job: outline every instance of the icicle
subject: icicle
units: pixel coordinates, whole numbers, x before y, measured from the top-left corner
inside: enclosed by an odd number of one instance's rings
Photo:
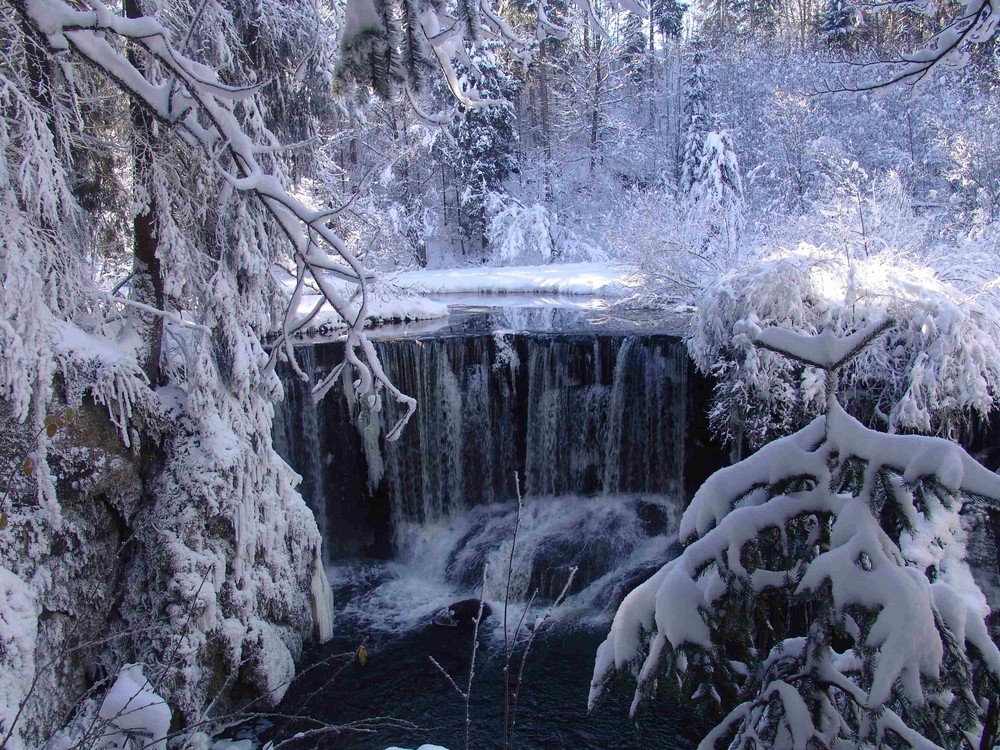
[[[317,549],[314,555],[312,579],[311,584],[311,602],[317,638],[320,643],[325,643],[333,637],[334,612],[334,605],[332,591],[323,566],[321,552]]]

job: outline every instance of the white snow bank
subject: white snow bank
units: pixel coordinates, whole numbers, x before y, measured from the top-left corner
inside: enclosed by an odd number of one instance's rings
[[[9,731],[21,705],[30,692],[32,679],[35,669],[35,651],[38,626],[35,595],[23,581],[6,568],[0,567],[0,728],[0,738]],[[20,738],[19,732],[12,732],[6,746],[10,750],[20,750],[25,747]]]
[[[642,278],[635,267],[599,262],[586,262],[529,266],[485,267],[406,271],[393,278],[395,285],[413,292],[428,294],[490,293],[530,293],[582,295],[624,296],[640,286]]]
[[[165,750],[172,716],[171,710],[164,700],[155,692],[145,676],[141,665],[130,664],[124,666],[119,673],[114,684],[105,697],[99,711],[100,718],[119,730],[121,736],[112,736],[110,740],[126,743],[128,738],[126,733],[146,735],[151,741],[143,746],[152,750]]]
[[[367,325],[376,325],[388,322],[405,322],[443,318],[448,316],[448,305],[422,297],[412,291],[379,281],[370,286],[365,312]],[[346,328],[347,324],[325,299],[315,289],[307,288],[301,297],[294,312],[294,321],[310,320],[300,328],[300,333]],[[361,299],[353,285],[333,278],[326,281],[343,296],[351,301],[351,312],[355,316],[361,312]],[[279,281],[290,298],[295,286],[295,279],[283,278]]]
[[[425,321],[446,318],[451,305],[483,304],[482,298],[469,296],[502,294],[587,296],[622,297],[632,293],[642,284],[642,276],[634,267],[596,262],[528,266],[486,267],[404,271],[393,277],[377,280],[370,285],[365,313],[368,326],[397,322]],[[294,321],[309,320],[300,329],[301,334],[346,328],[346,324],[314,289],[306,289],[294,310]],[[343,296],[351,300],[352,314],[360,313],[361,301],[353,286],[339,280],[327,279]],[[278,279],[290,298],[294,289],[294,279],[287,277]],[[431,299],[428,295],[445,295],[448,299]],[[550,300],[548,306],[567,306]]]

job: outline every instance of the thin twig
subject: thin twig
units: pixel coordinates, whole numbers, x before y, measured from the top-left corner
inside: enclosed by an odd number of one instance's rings
[[[482,620],[484,607],[484,598],[488,566],[484,566],[482,586],[479,601],[479,606],[477,615],[474,626],[472,650],[467,685],[464,698],[465,710],[465,750],[469,750],[469,738],[471,721],[470,718],[470,706],[471,690],[475,672],[475,668],[476,656],[478,648],[478,636],[480,624]]]
[[[508,736],[509,730],[510,702],[510,675],[509,670],[512,651],[512,647],[508,640],[508,611],[513,565],[522,506],[522,498],[519,481],[519,476],[516,471],[514,475],[517,502],[515,522],[506,574],[506,587],[504,599],[503,614],[504,652],[505,659],[504,666],[504,734],[502,747],[506,750],[509,746]]]
[[[523,652],[514,693],[511,714],[510,737],[512,743],[516,722],[516,715],[519,695],[523,680],[524,669],[534,640],[537,635],[542,629],[554,610],[561,605],[568,593],[579,568],[575,566],[570,569],[570,574],[565,585],[559,595],[542,617],[537,620]]]
[[[459,688],[457,684],[450,674],[445,670],[443,666],[435,660],[433,656],[428,655],[428,659],[433,665],[445,678],[448,682],[464,701],[468,696]]]

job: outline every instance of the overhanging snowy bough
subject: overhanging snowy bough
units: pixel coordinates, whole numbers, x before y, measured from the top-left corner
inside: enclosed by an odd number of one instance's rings
[[[221,177],[234,189],[257,197],[291,244],[296,268],[296,286],[284,318],[280,335],[268,367],[273,367],[278,351],[288,355],[294,364],[289,337],[312,317],[296,315],[307,280],[318,289],[324,303],[329,304],[348,325],[346,362],[356,372],[356,386],[376,409],[383,388],[405,406],[405,412],[387,438],[395,439],[417,406],[415,400],[398,390],[387,378],[364,331],[367,309],[367,289],[370,277],[361,262],[329,225],[332,212],[310,209],[286,191],[280,180],[259,164],[258,155],[272,152],[276,144],[257,145],[242,127],[234,104],[253,95],[257,89],[236,87],[223,83],[215,70],[182,54],[172,43],[169,31],[152,17],[126,18],[113,13],[98,0],[89,0],[90,10],[80,10],[60,0],[14,0],[13,5],[29,24],[40,32],[51,49],[72,51],[110,77],[126,93],[166,125],[173,128],[190,145],[204,152]],[[121,42],[137,46],[155,60],[163,80],[151,81],[117,46]],[[361,295],[360,307],[351,303],[334,280],[349,281]],[[313,389],[317,396],[327,392],[339,370]]]
[[[986,470],[956,445],[939,438],[870,431],[847,413],[836,399],[836,371],[889,325],[878,319],[846,338],[769,329],[759,332],[756,343],[827,371],[827,412],[796,433],[769,444],[743,462],[715,473],[698,491],[680,523],[686,549],[625,599],[597,656],[589,703],[593,710],[615,672],[630,674],[637,681],[631,712],[658,690],[670,690],[722,717],[701,746],[804,748],[837,746],[958,747],[981,736],[987,703],[1000,679],[1000,652],[987,631],[988,606],[966,563],[962,505],[984,503],[1000,507],[1000,477]]]

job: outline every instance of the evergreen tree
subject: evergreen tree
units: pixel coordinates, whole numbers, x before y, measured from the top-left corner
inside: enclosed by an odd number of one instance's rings
[[[852,6],[850,0],[826,0],[825,8],[819,19],[818,29],[822,38],[827,45],[833,48],[848,50],[853,47],[854,36],[858,26],[856,12]]]
[[[731,0],[731,11],[734,30],[739,36],[748,38],[763,37],[770,37],[776,32],[780,17],[781,7],[780,0]]]
[[[656,30],[666,39],[674,39],[679,38],[683,29],[683,16],[688,6],[678,0],[651,0],[650,10]]]
[[[479,6],[468,0],[458,2],[458,20],[446,15],[443,0],[350,0],[347,4],[336,76],[336,86],[339,94],[357,93],[363,100],[371,91],[383,99],[390,99],[402,90],[421,91],[429,74],[442,67],[451,90],[458,96],[457,77],[452,58],[459,54],[462,40],[473,41],[478,38],[482,19]],[[448,27],[453,24],[455,33],[448,33]]]
[[[705,69],[706,55],[705,45],[701,37],[696,37],[691,43],[690,72],[685,82],[685,97],[684,112],[687,126],[681,172],[680,187],[682,195],[690,196],[702,159],[702,149],[709,127],[707,77]]]
[[[811,336],[776,327],[762,330],[750,322],[744,334],[757,345],[803,363],[825,378],[826,412],[798,432],[767,445],[747,459],[708,478],[680,521],[686,549],[625,599],[597,656],[590,698],[592,707],[616,670],[631,672],[637,683],[632,710],[658,689],[669,691],[717,716],[728,711],[701,743],[701,748],[808,748],[813,747],[960,748],[981,746],[986,699],[995,700],[1000,668],[1000,654],[987,629],[988,604],[973,579],[965,554],[966,533],[960,513],[965,505],[1000,505],[1000,480],[957,446],[941,438],[881,433],[865,428],[844,410],[837,398],[838,372],[892,324],[879,317],[839,339],[830,330]]]
[[[691,216],[697,221],[703,222],[706,229],[704,244],[706,250],[710,248],[716,252],[732,252],[737,247],[745,225],[745,200],[740,172],[732,140],[727,132],[713,132],[707,134],[701,150],[701,161],[690,191]]]
[[[648,38],[643,27],[645,21],[635,14],[630,14],[626,17],[622,31],[623,41],[621,47],[621,58],[629,76],[635,83],[639,83],[645,79],[647,67],[646,60],[648,45]]]
[[[515,114],[512,102],[517,93],[517,84],[504,70],[494,53],[498,43],[482,42],[473,46],[469,54],[469,61],[475,67],[465,72],[462,82],[463,89],[472,95],[498,102],[487,108],[461,108],[461,114],[453,127],[453,134],[458,147],[458,169],[462,187],[460,201],[462,210],[461,223],[463,234],[468,238],[483,241],[486,228],[486,198],[490,193],[500,191],[507,178],[518,169],[516,158],[518,135],[514,124]]]

